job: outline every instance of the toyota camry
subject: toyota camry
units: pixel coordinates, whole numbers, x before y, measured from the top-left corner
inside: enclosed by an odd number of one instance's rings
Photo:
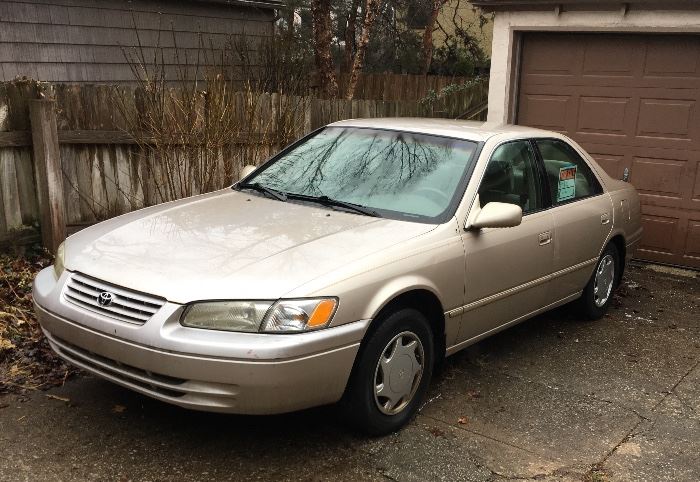
[[[87,371],[151,397],[189,409],[246,414],[274,414],[338,402],[354,425],[373,435],[399,430],[419,408],[437,362],[480,340],[546,310],[572,302],[581,315],[595,320],[603,315],[641,236],[639,197],[630,183],[610,178],[578,144],[558,133],[519,127],[446,120],[397,118],[340,121],[309,134],[257,168],[245,167],[242,178],[229,188],[136,211],[96,224],[69,237],[57,252],[55,264],[39,273],[34,284],[35,311],[51,346],[62,358]]]

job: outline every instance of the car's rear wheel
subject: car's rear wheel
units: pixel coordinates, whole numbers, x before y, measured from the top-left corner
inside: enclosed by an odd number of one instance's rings
[[[433,335],[428,321],[422,313],[412,308],[403,308],[381,319],[376,320],[377,328],[370,334],[360,351],[342,403],[345,412],[356,428],[371,435],[381,435],[396,431],[408,422],[417,411],[430,383],[434,361]]]
[[[596,267],[584,291],[581,299],[582,305],[586,315],[589,319],[596,320],[601,318],[607,311],[610,305],[612,299],[620,264],[619,254],[615,244],[608,244],[597,262]]]

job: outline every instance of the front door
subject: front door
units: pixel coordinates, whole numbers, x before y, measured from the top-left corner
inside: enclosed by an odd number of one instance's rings
[[[553,217],[545,201],[542,176],[531,143],[527,140],[518,140],[502,144],[495,149],[488,164],[478,192],[478,201],[482,207],[489,202],[501,202],[518,204],[523,210],[522,224],[511,228],[488,228],[466,231],[463,235],[466,254],[466,295],[458,342],[463,344],[476,339],[507,324],[518,320],[542,307],[546,299],[547,278],[552,272],[554,249],[552,240],[553,232]]]

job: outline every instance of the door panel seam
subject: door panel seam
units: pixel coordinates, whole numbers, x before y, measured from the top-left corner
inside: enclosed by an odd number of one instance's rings
[[[451,346],[446,349],[446,355],[449,356],[466,347],[467,346],[518,323],[557,306],[559,306],[576,298],[581,295],[580,291],[563,298],[524,315],[518,317],[514,319],[466,340]]]
[[[598,258],[592,258],[585,261],[542,277],[522,284],[480,299],[456,308],[446,311],[444,316],[451,317],[459,316],[464,313],[480,307],[491,302],[499,300],[537,286],[549,281],[594,264]]]

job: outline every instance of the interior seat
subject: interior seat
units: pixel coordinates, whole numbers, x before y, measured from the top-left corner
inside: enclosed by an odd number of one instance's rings
[[[499,202],[519,205],[525,212],[528,207],[529,194],[527,188],[528,184],[526,174],[523,170],[516,167],[517,162],[512,159],[506,160],[492,159],[488,165],[479,190],[479,194],[482,207],[489,202]]]

